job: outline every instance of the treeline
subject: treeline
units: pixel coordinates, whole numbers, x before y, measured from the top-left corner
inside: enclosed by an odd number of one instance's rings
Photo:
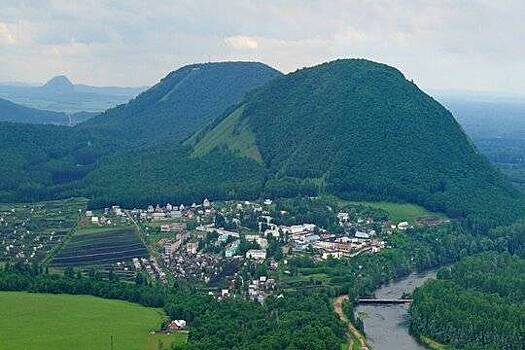
[[[443,269],[439,271],[437,280],[431,281],[415,291],[414,300],[410,308],[411,329],[416,335],[426,336],[459,349],[517,349],[525,349],[525,260],[507,253],[490,252],[466,258],[452,267]]]

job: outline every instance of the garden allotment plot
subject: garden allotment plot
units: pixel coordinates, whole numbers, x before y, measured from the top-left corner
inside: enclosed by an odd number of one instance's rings
[[[148,257],[147,250],[141,240],[133,226],[125,226],[123,227],[101,227],[80,229],[75,234],[55,256],[51,263],[52,267],[78,267],[107,265],[111,265],[122,262],[128,262],[133,258]]]
[[[17,262],[40,263],[66,240],[71,231],[77,224],[80,213],[86,206],[87,200],[80,198],[64,200],[32,203],[0,204],[0,267],[3,261],[13,263]]]

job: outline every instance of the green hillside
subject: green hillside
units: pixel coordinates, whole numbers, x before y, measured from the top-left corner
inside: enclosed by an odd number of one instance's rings
[[[157,84],[141,94],[127,104],[108,110],[103,114],[80,125],[81,129],[96,129],[111,133],[122,143],[134,145],[157,143],[161,140],[180,142],[221,114],[228,107],[239,102],[246,93],[281,75],[278,71],[261,63],[253,62],[220,62],[189,65],[172,72]]]
[[[443,107],[392,67],[364,60],[339,60],[301,70],[274,80],[248,98],[236,112],[243,115],[229,115],[196,141],[194,155],[204,154],[215,146],[222,146],[249,158],[255,149],[274,178],[269,183],[272,194],[289,193],[292,185],[298,192],[305,183],[304,192],[309,193],[313,190],[309,178],[318,182],[317,191],[325,191],[350,199],[389,200],[417,203],[433,211],[442,211],[453,217],[466,218],[473,226],[482,229],[497,223],[511,221],[524,213],[523,200],[499,172],[478,152],[450,113]],[[238,143],[232,140],[236,132],[255,136],[245,139],[245,150],[239,149]]]
[[[244,108],[242,105],[229,115],[210,131],[202,134],[202,138],[197,142],[200,134],[198,133],[193,137],[188,140],[188,144],[195,144],[193,155],[199,157],[209,153],[217,147],[226,146],[232,151],[243,157],[250,158],[262,164],[262,158],[255,143],[255,136],[247,124],[239,119],[243,114]]]
[[[161,148],[153,147],[139,151],[128,152],[105,160],[97,169],[87,176],[83,183],[84,194],[93,198],[91,205],[99,207],[117,203],[127,207],[134,207],[145,206],[152,203],[160,203],[169,201],[190,203],[194,201],[200,201],[206,197],[217,199],[236,198],[255,198],[259,196],[264,186],[266,170],[256,162],[250,159],[240,158],[225,150],[216,150],[200,158],[192,157],[190,148],[177,145],[167,145]]]
[[[92,142],[89,134],[78,132],[73,128],[49,125],[36,125],[0,122],[0,201],[33,201],[41,199],[53,198],[57,196],[53,186],[82,178],[88,172],[92,170],[99,154],[105,151],[105,147],[99,147],[98,142]]]

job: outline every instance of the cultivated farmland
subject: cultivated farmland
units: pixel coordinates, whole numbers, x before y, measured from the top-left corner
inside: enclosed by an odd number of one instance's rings
[[[128,262],[133,258],[147,257],[147,250],[138,235],[134,227],[129,226],[119,227],[94,227],[79,230],[65,245],[55,256],[51,262],[51,266],[56,267],[68,267],[103,266],[112,265],[117,263]]]

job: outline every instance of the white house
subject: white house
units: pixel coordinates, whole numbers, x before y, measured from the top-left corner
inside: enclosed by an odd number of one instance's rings
[[[246,251],[246,258],[251,258],[257,260],[262,260],[266,259],[266,250],[262,250],[253,249]]]

